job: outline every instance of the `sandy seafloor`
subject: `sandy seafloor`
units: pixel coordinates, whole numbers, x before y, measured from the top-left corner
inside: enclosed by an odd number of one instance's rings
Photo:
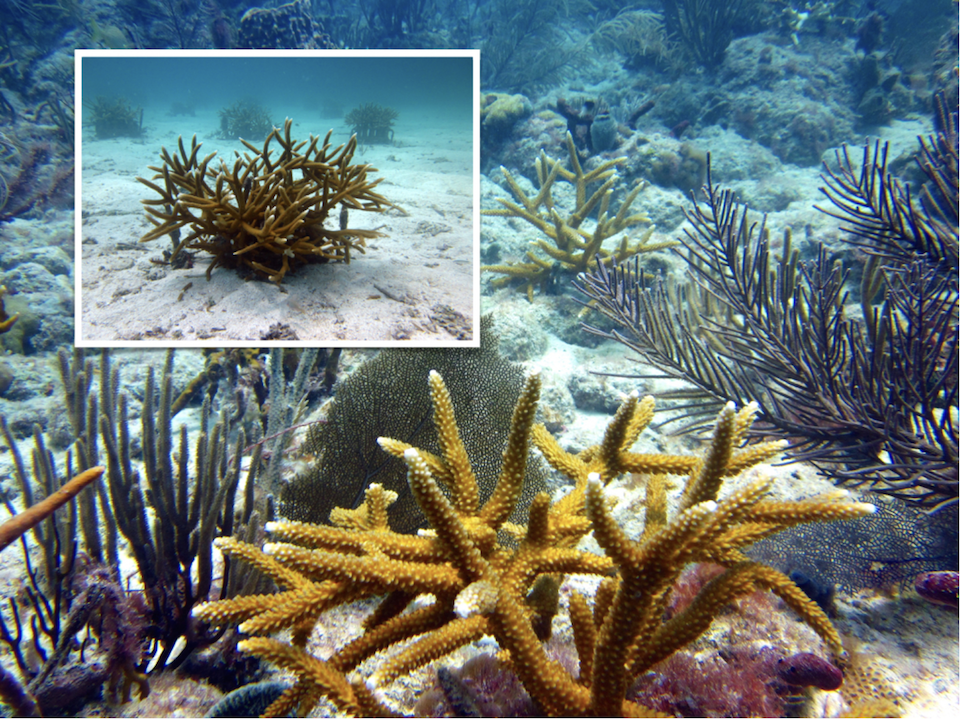
[[[268,281],[244,281],[235,271],[220,267],[206,280],[207,256],[198,252],[193,269],[174,270],[156,263],[172,245],[166,237],[142,244],[137,240],[151,228],[140,201],[157,195],[134,178],[153,178],[148,166],[160,166],[161,145],[174,152],[180,134],[188,150],[193,132],[203,144],[202,155],[215,151],[232,164],[233,150],[247,150],[240,141],[217,140],[218,116],[213,110],[188,117],[147,110],[143,138],[96,140],[92,128],[84,128],[82,147],[82,217],[80,261],[79,338],[85,344],[107,341],[142,341],[166,346],[173,342],[261,342],[273,328],[288,328],[283,338],[325,344],[397,341],[439,346],[473,338],[476,245],[473,240],[473,157],[471,133],[428,114],[401,113],[395,126],[395,144],[358,147],[353,162],[379,169],[367,178],[384,178],[376,190],[397,206],[383,213],[350,211],[350,228],[379,230],[387,236],[367,241],[366,254],[355,253],[351,262],[303,266],[287,276],[279,287]],[[333,128],[333,147],[350,137],[342,119],[318,117],[301,109],[294,113],[293,137],[302,141]],[[273,141],[274,157],[281,148]]]

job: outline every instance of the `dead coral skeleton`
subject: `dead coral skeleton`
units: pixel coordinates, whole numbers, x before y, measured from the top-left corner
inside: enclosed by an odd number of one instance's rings
[[[343,220],[339,229],[326,229],[324,222],[339,207],[380,213],[392,205],[387,199],[372,190],[382,178],[370,182],[366,172],[375,170],[367,165],[350,164],[357,146],[356,136],[333,149],[330,144],[331,130],[322,141],[312,135],[309,141],[296,142],[291,136],[292,121],[287,119],[282,131],[275,127],[260,148],[245,140],[241,140],[252,153],[238,154],[231,168],[222,158],[217,168],[211,165],[217,153],[199,159],[200,144],[193,138],[189,152],[185,148],[181,137],[178,142],[179,155],[162,148],[163,167],[149,167],[156,173],[151,180],[136,178],[161,197],[142,201],[154,228],[140,239],[145,243],[169,233],[178,238],[181,227],[189,230],[178,242],[172,259],[185,250],[202,250],[215,256],[207,270],[208,279],[215,266],[246,268],[279,284],[288,272],[305,263],[336,261],[349,263],[352,251],[365,252],[365,239],[384,236],[378,230],[346,228]],[[271,158],[273,141],[282,148],[278,158]]]
[[[409,485],[432,529],[416,536],[394,533],[387,525],[387,509],[397,495],[372,484],[360,509],[333,511],[330,526],[284,521],[268,524],[274,540],[261,548],[226,537],[216,541],[225,554],[248,563],[273,578],[281,592],[206,603],[193,609],[196,617],[215,625],[239,624],[240,631],[252,635],[238,647],[294,673],[297,682],[267,709],[265,716],[280,716],[296,708],[302,714],[326,696],[342,711],[362,715],[391,715],[382,692],[388,684],[488,634],[496,639],[525,688],[547,715],[648,715],[647,709],[624,699],[628,681],[699,636],[728,602],[762,588],[775,592],[839,654],[841,642],[825,613],[786,576],[743,555],[740,548],[791,525],[861,516],[874,510],[871,505],[839,501],[845,491],[807,501],[784,502],[765,499],[772,480],[763,478],[719,497],[725,479],[781,452],[780,441],[741,447],[757,407],[736,410],[730,403],[719,414],[711,444],[702,458],[633,453],[628,450],[653,417],[653,399],[628,396],[607,428],[603,441],[575,455],[565,452],[535,419],[541,384],[538,373],[529,377],[516,405],[497,486],[481,505],[473,469],[462,444],[447,389],[438,373],[432,371],[429,381],[442,457],[382,437],[380,446],[407,463]],[[580,667],[576,677],[547,656],[543,642],[553,616],[538,616],[550,602],[535,599],[567,573],[603,577],[592,609],[584,596],[574,593],[569,606]],[[361,634],[324,661],[306,652],[307,641],[321,614],[336,606],[386,594]],[[544,492],[533,498],[526,527],[507,521],[521,493],[531,438],[554,467],[575,480],[574,489],[555,502]],[[604,486],[626,471],[648,474],[646,529],[638,541],[629,539],[611,516]],[[688,608],[663,621],[674,582],[688,562],[717,562],[726,570],[706,585]],[[667,517],[665,474],[688,475],[677,514]],[[600,555],[575,548],[591,529],[606,554]],[[366,660],[389,647],[395,650],[373,666],[357,671]],[[289,642],[264,636],[291,629]],[[514,535],[515,543],[499,542],[499,529]],[[431,594],[433,603],[417,604],[416,597]]]

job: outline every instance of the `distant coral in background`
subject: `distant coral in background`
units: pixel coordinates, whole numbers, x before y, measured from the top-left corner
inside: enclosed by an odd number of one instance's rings
[[[162,150],[163,166],[150,167],[157,175],[139,181],[159,194],[161,198],[142,201],[155,228],[140,239],[142,243],[170,234],[178,241],[171,260],[184,250],[202,250],[215,256],[207,270],[207,277],[218,266],[252,272],[279,284],[288,272],[308,263],[349,262],[353,251],[365,253],[365,239],[384,236],[377,230],[346,228],[347,209],[382,213],[391,203],[372,189],[382,180],[369,181],[367,177],[368,165],[351,165],[357,142],[355,138],[334,148],[330,144],[331,130],[322,141],[312,135],[310,141],[295,141],[291,136],[292,120],[286,119],[283,131],[275,127],[260,148],[243,139],[251,154],[237,157],[231,168],[222,158],[218,167],[210,166],[217,153],[199,159],[200,145],[194,136],[189,153],[180,138],[178,155]],[[328,229],[324,223],[332,213],[339,213],[340,229]],[[279,157],[273,156],[272,142],[280,146]],[[180,240],[180,228],[186,228],[188,234]]]
[[[107,139],[121,137],[140,138],[143,133],[143,108],[135,108],[124,98],[109,99],[98,95],[92,102],[87,110],[85,120],[94,127],[97,139]]]
[[[353,109],[345,116],[344,121],[351,128],[351,132],[356,134],[359,142],[365,144],[391,144],[394,138],[393,123],[399,115],[399,111],[373,103],[366,103]]]
[[[237,43],[237,48],[268,49],[329,49],[338,47],[325,32],[323,26],[313,18],[310,1],[306,0],[297,0],[275,7],[254,7],[247,10],[241,18]]]
[[[231,140],[242,139],[258,140],[267,136],[275,127],[268,110],[254,100],[239,100],[232,105],[219,110],[220,124],[218,137]]]

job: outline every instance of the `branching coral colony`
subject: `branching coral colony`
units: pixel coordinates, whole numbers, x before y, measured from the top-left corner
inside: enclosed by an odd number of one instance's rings
[[[350,261],[352,249],[364,253],[366,239],[384,236],[376,230],[346,228],[346,209],[382,212],[392,204],[372,189],[382,180],[367,181],[368,165],[350,165],[357,144],[356,137],[335,148],[330,147],[331,130],[321,142],[317,136],[299,143],[291,138],[292,121],[287,118],[282,133],[277,127],[268,135],[261,149],[242,139],[252,153],[237,154],[232,168],[221,158],[219,168],[209,166],[217,153],[199,159],[200,144],[193,138],[189,153],[179,139],[179,155],[162,148],[163,167],[150,167],[161,184],[141,178],[137,179],[162,197],[142,202],[155,228],[140,239],[144,243],[170,233],[176,245],[173,257],[186,250],[202,250],[215,256],[207,270],[207,278],[216,266],[245,268],[278,283],[298,266],[309,262]],[[323,223],[339,204],[340,208],[340,229],[327,229]],[[278,158],[271,158],[273,140],[282,147]],[[179,237],[181,227],[190,230],[184,239]]]
[[[627,193],[614,216],[610,217],[608,211],[617,178],[615,168],[624,158],[605,161],[587,173],[583,171],[572,136],[568,131],[566,141],[572,170],[565,169],[560,160],[550,160],[543,151],[535,162],[540,189],[534,197],[527,196],[507,169],[501,167],[507,185],[514,197],[522,206],[505,199],[498,199],[504,209],[483,211],[483,215],[521,218],[543,232],[551,242],[539,238],[526,253],[527,262],[488,266],[481,268],[505,275],[492,281],[493,286],[502,286],[516,279],[524,281],[528,299],[532,300],[534,286],[548,283],[557,267],[583,273],[596,257],[605,262],[615,259],[619,262],[634,255],[673,246],[675,242],[650,242],[653,226],[646,228],[633,244],[626,231],[635,226],[650,222],[644,213],[629,214],[631,205],[646,184],[641,182]],[[552,187],[558,177],[576,185],[576,208],[566,217],[561,216],[554,206]],[[617,247],[611,250],[603,247],[604,241],[621,232],[625,232]],[[591,232],[581,226],[595,208],[599,215]],[[588,196],[587,186],[598,182],[602,185]]]
[[[724,480],[781,452],[781,441],[741,447],[757,407],[735,410],[731,402],[719,414],[710,446],[702,457],[631,453],[629,449],[653,417],[653,398],[626,397],[600,443],[573,456],[562,449],[543,426],[534,423],[540,389],[539,375],[528,377],[515,408],[498,482],[490,498],[481,506],[472,466],[462,444],[447,389],[439,374],[431,371],[429,383],[442,456],[436,456],[393,439],[381,438],[382,448],[407,462],[409,485],[432,528],[416,537],[390,531],[386,511],[397,495],[373,484],[358,510],[333,510],[331,527],[284,521],[267,524],[275,540],[261,549],[228,537],[216,540],[223,553],[249,563],[275,580],[281,592],[206,603],[195,608],[194,615],[215,625],[235,624],[252,637],[239,642],[239,648],[293,672],[297,682],[269,707],[265,716],[281,716],[296,708],[302,716],[324,696],[342,711],[358,715],[391,715],[381,692],[388,684],[488,634],[494,637],[529,694],[549,715],[643,716],[648,710],[623,698],[631,680],[700,635],[729,601],[759,589],[773,590],[821,635],[834,652],[842,652],[839,637],[822,610],[785,575],[747,559],[740,548],[784,528],[807,522],[853,518],[872,512],[872,505],[837,501],[845,492],[806,501],[783,502],[763,499],[771,485],[767,477],[720,496]],[[571,594],[570,613],[580,668],[576,677],[548,658],[543,645],[553,615],[538,616],[544,603],[530,600],[550,584],[555,592],[564,573],[603,577],[592,608],[583,595]],[[323,661],[306,652],[306,643],[321,614],[336,606],[386,594],[364,626],[364,633]],[[520,496],[531,438],[553,467],[575,481],[574,489],[555,502],[542,492],[532,500],[527,527],[506,521]],[[603,487],[626,471],[646,478],[646,527],[638,541],[629,539],[611,517]],[[717,562],[726,570],[707,584],[688,608],[664,621],[674,582],[689,562]],[[665,475],[688,476],[675,516],[668,518]],[[577,550],[579,540],[592,530],[604,555]],[[388,647],[395,650],[374,667],[360,667],[364,661]],[[517,541],[508,545],[498,540],[499,529],[513,535]],[[292,629],[289,642],[264,636]],[[433,595],[433,603],[414,602],[421,595]]]

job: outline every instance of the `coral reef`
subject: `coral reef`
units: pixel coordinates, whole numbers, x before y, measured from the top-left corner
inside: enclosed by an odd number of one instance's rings
[[[268,524],[274,540],[261,548],[225,537],[216,542],[226,555],[247,562],[274,579],[283,590],[278,594],[204,603],[193,614],[217,626],[236,624],[249,635],[238,647],[294,673],[297,682],[264,712],[273,717],[295,709],[303,715],[325,696],[344,712],[379,715],[389,712],[382,690],[396,679],[490,633],[509,657],[509,664],[540,709],[548,715],[641,716],[645,708],[624,699],[629,681],[700,635],[729,601],[762,588],[774,591],[840,654],[840,639],[824,612],[783,574],[745,559],[740,548],[785,527],[807,522],[853,518],[871,512],[873,506],[839,501],[844,491],[807,501],[785,502],[764,499],[772,480],[763,477],[720,498],[724,479],[779,453],[782,442],[741,447],[757,407],[736,411],[731,403],[719,413],[711,443],[702,457],[630,453],[629,449],[653,417],[653,399],[629,395],[609,424],[602,442],[573,455],[564,451],[543,427],[534,423],[540,388],[539,374],[530,375],[517,402],[496,488],[485,502],[480,501],[472,463],[461,443],[450,395],[439,374],[431,372],[429,382],[441,455],[424,452],[396,439],[380,438],[381,447],[407,463],[409,487],[433,530],[416,536],[396,534],[388,528],[388,509],[397,494],[372,483],[360,508],[334,511],[330,526],[284,521]],[[570,596],[570,611],[580,668],[576,678],[546,654],[536,629],[546,604],[534,599],[556,574],[604,576],[592,608],[578,591]],[[328,609],[363,598],[387,595],[364,625],[364,633],[323,661],[303,648],[317,621]],[[575,488],[554,503],[544,492],[534,497],[526,527],[507,522],[521,492],[531,438],[554,467],[575,481]],[[644,534],[636,541],[629,539],[611,517],[603,485],[627,471],[642,473],[648,482]],[[688,607],[664,621],[672,586],[688,562],[718,562],[724,571],[705,585]],[[664,474],[688,475],[676,514],[668,516]],[[365,680],[352,673],[365,659],[397,644],[399,651],[382,660]],[[605,554],[594,554],[573,548],[590,529]],[[497,541],[498,529],[514,534],[515,544]],[[262,636],[292,629],[289,642]],[[433,603],[414,602],[421,593],[434,595]]]
[[[325,32],[323,26],[313,18],[310,1],[306,0],[297,0],[275,7],[253,7],[247,10],[241,18],[237,46],[241,48],[264,49],[330,49],[338,47]]]
[[[626,232],[631,228],[649,222],[643,213],[629,214],[631,205],[645,186],[641,181],[627,193],[616,212],[611,216],[610,204],[617,179],[615,168],[623,162],[622,158],[604,161],[586,173],[582,167],[572,135],[568,131],[566,141],[572,170],[565,169],[561,160],[550,160],[542,150],[535,166],[540,188],[535,196],[528,196],[506,168],[501,168],[507,185],[518,203],[498,198],[504,209],[484,210],[483,215],[521,218],[541,231],[550,240],[537,239],[526,255],[527,262],[485,266],[481,268],[506,276],[491,281],[495,287],[505,285],[515,280],[521,280],[528,297],[532,302],[534,286],[547,286],[558,269],[582,272],[596,259],[603,264],[613,261],[622,261],[639,253],[653,251],[671,246],[675,243],[649,242],[653,227],[648,227],[634,243]],[[556,209],[552,195],[553,186],[558,178],[573,184],[576,189],[576,205],[565,218]],[[621,232],[625,233],[615,249],[603,248],[604,242]],[[595,210],[598,218],[592,230],[585,229],[582,225]],[[600,182],[601,186],[588,195],[588,185]]]
[[[394,138],[393,123],[400,114],[396,110],[373,103],[366,103],[353,109],[345,116],[344,121],[357,136],[359,142],[365,144],[391,144]]]
[[[219,110],[220,124],[218,135],[221,139],[258,139],[266,137],[274,128],[274,124],[270,118],[269,112],[259,103],[249,100],[239,100],[232,105]]]
[[[144,243],[172,233],[178,239],[180,228],[189,228],[187,236],[179,240],[172,259],[185,250],[202,250],[215,256],[207,269],[207,277],[217,265],[249,271],[278,283],[298,266],[316,262],[350,262],[352,251],[365,252],[365,239],[384,236],[376,230],[346,228],[347,208],[382,213],[391,203],[372,189],[382,180],[368,181],[367,171],[375,171],[367,165],[351,165],[357,142],[355,138],[333,149],[330,145],[331,130],[322,141],[312,135],[309,143],[291,138],[292,121],[287,118],[283,130],[273,129],[260,148],[243,139],[251,153],[238,156],[231,167],[221,159],[219,167],[211,166],[215,153],[199,159],[200,144],[194,136],[189,153],[180,138],[178,155],[162,150],[163,167],[149,167],[156,173],[151,180],[137,178],[161,197],[143,201],[154,229],[140,239]],[[340,228],[335,230],[325,228],[323,223],[340,206]],[[274,140],[282,148],[278,157],[272,157]]]

